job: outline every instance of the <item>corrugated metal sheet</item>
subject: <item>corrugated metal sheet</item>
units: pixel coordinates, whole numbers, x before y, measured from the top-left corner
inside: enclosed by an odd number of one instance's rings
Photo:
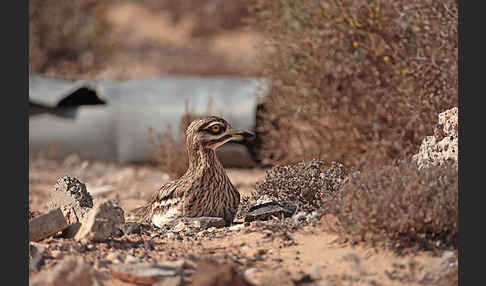
[[[185,112],[185,101],[189,102],[189,107],[197,114],[206,113],[210,101],[212,114],[224,117],[236,128],[252,131],[255,125],[255,117],[256,107],[262,97],[268,90],[268,83],[264,79],[256,78],[172,76],[123,81],[101,81],[67,80],[31,74],[29,78],[29,101],[36,110],[29,116],[29,130],[30,152],[35,153],[45,151],[50,144],[56,144],[58,157],[73,153],[89,157],[116,160],[120,162],[143,161],[151,159],[152,149],[147,130],[151,128],[157,133],[164,133],[170,125],[174,138],[179,138],[179,126],[181,118]],[[83,97],[87,98],[86,93],[78,92],[82,89],[89,90],[90,96],[96,96],[103,105],[83,105]],[[229,146],[221,149],[231,153],[242,146]],[[75,102],[76,106],[63,106],[63,102]],[[241,156],[241,150],[237,150],[238,156]],[[229,160],[232,156],[223,156]],[[225,163],[231,166],[231,161]]]

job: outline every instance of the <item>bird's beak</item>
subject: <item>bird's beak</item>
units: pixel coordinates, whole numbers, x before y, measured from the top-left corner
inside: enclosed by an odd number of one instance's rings
[[[232,129],[230,133],[231,134],[233,139],[236,140],[240,141],[249,138],[254,138],[254,136],[253,134],[248,132],[235,129]]]

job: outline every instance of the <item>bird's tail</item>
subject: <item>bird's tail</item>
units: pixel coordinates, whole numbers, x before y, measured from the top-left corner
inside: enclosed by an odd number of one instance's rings
[[[140,222],[147,222],[148,220],[149,214],[150,204],[146,204],[131,210],[130,211],[132,214],[138,217]]]

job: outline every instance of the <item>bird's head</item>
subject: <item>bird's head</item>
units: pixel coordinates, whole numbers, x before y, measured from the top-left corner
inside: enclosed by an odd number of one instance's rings
[[[216,116],[209,117],[192,121],[186,130],[186,144],[194,145],[198,143],[205,149],[212,149],[214,150],[218,147],[232,140],[241,141],[247,138],[252,138],[254,135],[248,132],[232,129],[231,125],[224,119]]]

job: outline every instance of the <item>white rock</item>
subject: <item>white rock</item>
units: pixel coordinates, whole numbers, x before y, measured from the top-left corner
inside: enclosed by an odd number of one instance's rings
[[[447,110],[439,114],[439,121],[434,130],[434,136],[429,136],[425,137],[417,154],[413,155],[412,159],[417,162],[419,169],[420,169],[430,166],[442,165],[449,160],[453,160],[458,168],[458,128],[459,124],[458,119],[458,108],[456,107],[449,110]]]
[[[231,231],[235,231],[244,229],[245,227],[245,225],[243,224],[238,224],[236,225],[230,226],[228,229]]]
[[[127,255],[125,259],[125,262],[128,263],[136,263],[140,262],[140,259],[136,257],[131,255]]]

